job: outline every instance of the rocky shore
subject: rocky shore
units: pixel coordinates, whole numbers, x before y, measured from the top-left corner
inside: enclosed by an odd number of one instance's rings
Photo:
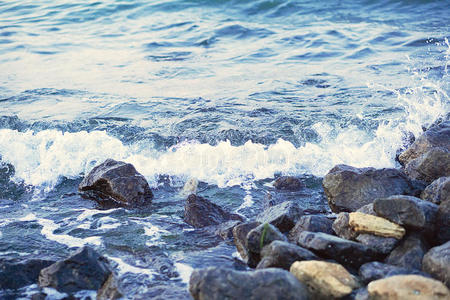
[[[194,270],[190,277],[189,292],[194,299],[443,299],[450,299],[450,123],[449,118],[436,122],[402,152],[398,156],[400,168],[377,169],[338,165],[331,169],[323,179],[323,187],[331,213],[306,212],[296,200],[276,202],[268,195],[266,209],[253,220],[246,220],[242,216],[228,212],[211,201],[195,194],[188,195],[185,205],[184,221],[195,228],[206,228],[234,245],[241,258],[248,266],[246,271],[214,267]],[[97,299],[118,299],[122,297],[121,284],[107,259],[90,247],[84,246],[67,258],[59,261],[38,260],[2,262],[0,272],[0,289],[14,289],[37,282],[41,288],[50,287],[68,295],[66,299],[77,299],[74,295],[79,290],[97,290]],[[150,205],[153,195],[145,179],[132,165],[109,159],[92,170],[78,186],[83,197],[96,200],[103,206],[140,207]],[[301,190],[304,186],[299,178],[284,176],[276,179],[274,183],[276,190]],[[43,290],[31,299],[45,299],[47,293]],[[16,274],[13,281],[11,274]]]

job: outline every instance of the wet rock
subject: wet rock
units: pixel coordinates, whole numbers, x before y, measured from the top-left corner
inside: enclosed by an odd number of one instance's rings
[[[234,243],[241,257],[245,261],[250,265],[256,266],[259,260],[259,253],[256,258],[250,255],[248,251],[247,246],[247,234],[253,229],[259,226],[262,223],[256,222],[249,222],[243,223],[238,225],[234,227],[232,231],[233,233]]]
[[[333,259],[345,266],[349,266],[359,268],[359,266],[367,262],[375,260],[379,257],[380,254],[362,244],[323,233],[305,232],[300,233],[298,243],[300,246],[312,251],[319,256]]]
[[[375,215],[376,217],[376,213],[373,208],[373,203],[371,203],[366,205],[365,205],[358,209],[356,212],[365,213],[363,214]]]
[[[321,215],[305,215],[300,217],[300,218],[295,225],[290,231],[288,237],[290,241],[296,242],[300,233],[304,231],[317,232],[322,232],[330,234],[334,234],[332,227],[333,221],[325,216]]]
[[[423,192],[421,194],[420,198],[438,205],[442,202],[450,201],[450,177],[441,177],[432,182],[429,186],[427,186]]]
[[[366,284],[372,281],[393,276],[400,275],[420,275],[426,277],[431,277],[428,275],[418,270],[413,269],[409,269],[382,263],[380,262],[370,262],[361,266],[359,270],[359,275],[361,280]]]
[[[248,260],[248,265],[251,267],[256,267],[257,263],[259,263],[261,250],[262,250],[264,246],[268,245],[274,241],[278,240],[287,242],[287,239],[277,228],[270,224],[264,223],[253,229],[247,234],[247,241],[246,245],[249,256],[253,258]],[[256,261],[256,265],[252,264]]]
[[[39,285],[42,287],[50,287],[54,288],[60,292],[73,293],[82,290],[98,290],[108,278],[111,273],[107,259],[100,255],[90,247],[86,246],[79,249],[69,257],[67,259],[59,261],[41,270],[39,277]]]
[[[447,287],[450,287],[450,240],[448,242],[440,246],[432,248],[424,255],[422,263],[423,267],[423,271],[424,271],[430,274],[435,278],[441,281],[447,285]]]
[[[428,232],[433,232],[434,230],[436,219],[436,215],[438,210],[438,206],[434,204],[412,196],[397,195],[386,198],[382,198],[374,200],[374,209],[377,215],[385,218],[399,225],[404,225],[407,229],[418,230],[425,230]]]
[[[428,246],[419,235],[410,234],[402,240],[399,244],[390,254],[385,260],[385,263],[393,265],[410,269],[422,270],[422,259],[428,249]]]
[[[354,240],[358,235],[358,233],[356,232],[350,227],[349,222],[349,214],[346,212],[341,212],[343,213],[339,213],[335,221],[333,222],[332,227],[333,230],[339,237],[350,240]]]
[[[197,300],[203,300],[242,299],[257,300],[261,299],[270,300],[286,300],[291,299],[293,300],[310,299],[306,286],[300,282],[291,274],[284,270],[272,268],[253,271],[236,271],[219,267],[212,267],[193,271],[191,276],[189,286],[189,290],[193,298]]]
[[[22,261],[18,260],[7,259],[0,261],[0,290],[5,289],[17,289],[37,282],[39,274],[42,269],[48,267],[56,261],[41,259],[31,259]]]
[[[153,196],[149,186],[144,176],[137,172],[133,165],[111,159],[107,160],[93,169],[83,180],[79,186],[79,191],[83,193],[86,197],[113,203],[119,206],[140,206],[150,204]]]
[[[276,268],[280,268],[288,270],[295,261],[312,260],[316,260],[319,258],[317,256],[308,250],[290,243],[282,241],[274,241],[268,245],[263,248],[261,252],[261,260],[257,266],[257,269],[268,268],[272,267]]]
[[[227,242],[232,243],[233,241],[233,228],[242,223],[241,222],[241,221],[236,220],[232,220],[221,224],[218,227],[215,231],[215,234],[219,236]]]
[[[299,281],[304,283],[308,288],[313,298],[318,299],[334,299],[343,297],[350,294],[352,290],[359,287],[358,281],[342,266],[338,264],[321,261],[302,261],[293,263],[290,269],[290,271]]]
[[[353,230],[358,233],[363,233],[372,234],[377,236],[389,238],[402,239],[406,232],[404,228],[383,218],[362,213],[358,212],[353,212],[349,214],[349,225]]]
[[[281,190],[297,191],[303,188],[303,185],[299,179],[291,176],[284,176],[277,178],[273,184],[276,189]]]
[[[202,197],[191,194],[187,199],[185,204],[184,221],[189,224],[196,228],[200,228],[212,225],[217,225],[226,222],[230,220],[235,220],[242,221],[242,217],[236,214],[232,214],[224,210],[219,206]]]
[[[375,198],[386,197],[399,194],[410,195],[419,195],[423,187],[409,180],[405,174],[396,169],[357,168],[345,165],[337,165],[329,171],[323,180],[323,186],[330,207],[333,212],[350,212],[355,211],[365,205],[372,203]]]
[[[429,183],[441,177],[450,176],[450,150],[445,149],[441,148],[433,148],[421,156],[415,159],[410,161],[405,167],[405,173],[410,177],[417,180],[422,180]]]
[[[399,242],[399,240],[395,238],[382,237],[373,235],[371,234],[359,234],[356,238],[355,240],[381,254],[386,255],[390,253],[396,246]]]
[[[98,290],[97,295],[97,300],[113,300],[122,298],[123,296],[120,290],[118,282],[114,274],[113,275],[112,272],[106,281],[100,289]]]
[[[436,223],[435,230],[436,228],[436,233],[434,241],[435,244],[438,245],[442,244],[450,240],[450,201],[445,201],[440,204],[438,210],[436,217]]]
[[[256,221],[263,223],[269,223],[273,225],[278,228],[282,232],[286,232],[290,230],[294,227],[296,223],[303,214],[302,210],[297,203],[291,201],[287,201],[276,205],[272,206],[268,208],[259,215],[257,216]]]
[[[450,293],[446,286],[439,281],[425,277],[416,275],[398,275],[370,282],[368,285],[368,291],[371,299],[389,300],[394,299],[443,299],[449,299]]]
[[[132,298],[134,300],[150,300],[148,299],[155,300],[180,300],[184,299],[188,300],[192,299],[189,294],[189,293],[185,287],[174,286],[173,284],[169,285],[158,285],[146,288],[145,293],[137,295]]]
[[[415,159],[421,156],[430,150],[437,147],[441,147],[450,151],[450,121],[447,120],[430,127],[425,133],[418,137],[415,141],[407,150],[400,154],[399,160],[403,165],[407,165],[410,161]]]

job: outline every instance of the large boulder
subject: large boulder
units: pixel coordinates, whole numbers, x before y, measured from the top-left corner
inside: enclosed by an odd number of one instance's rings
[[[213,225],[218,225],[226,222],[230,220],[237,220],[242,221],[242,217],[236,214],[233,214],[226,211],[219,206],[206,199],[201,197],[194,194],[191,194],[187,199],[185,204],[185,208],[184,217],[185,222],[193,226],[193,227],[200,228]]]
[[[272,206],[263,211],[260,215],[257,216],[256,221],[263,223],[269,223],[273,225],[278,228],[282,232],[286,232],[292,229],[296,223],[303,214],[303,210],[301,209],[297,203],[291,201],[287,201],[276,205]]]
[[[423,271],[424,271],[430,274],[435,278],[443,282],[450,288],[450,241],[438,247],[431,248],[429,252],[427,252],[423,258],[422,265]]]
[[[450,297],[450,293],[447,287],[439,281],[429,278],[417,275],[399,275],[373,281],[368,284],[368,290],[370,299],[384,300],[401,299],[436,299],[434,300],[444,299],[448,300]]]
[[[425,189],[421,194],[420,198],[424,200],[429,201],[433,203],[438,205],[442,202],[450,201],[450,177],[442,177],[435,180],[429,185],[428,185]]]
[[[393,265],[410,269],[414,269],[421,270],[422,266],[422,259],[428,249],[428,245],[419,235],[415,234],[410,234],[404,238],[398,245],[389,255],[385,260],[386,263]]]
[[[423,187],[417,183],[410,181],[406,175],[397,169],[391,169],[357,168],[346,165],[337,165],[329,171],[323,180],[323,187],[328,200],[329,205],[333,212],[350,212],[355,211],[365,205],[372,203],[375,198],[386,197],[399,194],[410,195],[419,195]]]
[[[398,225],[383,218],[371,215],[358,212],[353,212],[349,214],[349,225],[355,232],[360,233],[365,233],[372,234],[377,236],[391,238],[402,239],[406,232],[404,228]]]
[[[256,266],[259,261],[259,255],[250,253],[247,247],[247,236],[250,231],[258,226],[262,223],[256,222],[248,222],[244,223],[238,225],[234,227],[232,231],[233,235],[233,240],[237,250],[244,261],[249,265]]]
[[[109,264],[106,258],[100,255],[94,250],[87,246],[86,246],[79,249],[69,257],[67,259],[59,261],[40,271],[39,280],[39,286],[44,287],[52,287],[60,292],[69,293],[73,293],[82,290],[98,290],[105,282],[111,273]]]
[[[256,264],[259,263],[261,250],[267,245],[277,240],[287,242],[287,239],[277,228],[270,224],[264,223],[253,229],[248,233],[246,238],[247,240],[246,245],[249,256],[253,258],[247,262],[250,267],[257,267],[252,263],[256,262]]]
[[[303,184],[302,183],[298,178],[291,176],[281,176],[275,180],[274,184],[273,184],[276,189],[281,190],[297,191],[303,188]]]
[[[440,204],[437,213],[436,218],[435,235],[434,244],[438,245],[446,242],[450,240],[450,201],[445,201]]]
[[[37,282],[39,274],[42,269],[47,267],[54,263],[55,261],[43,259],[36,259],[20,260],[9,259],[5,260],[0,260],[0,290],[7,289],[17,289]]]
[[[301,233],[297,242],[300,246],[312,251],[316,254],[322,257],[334,259],[336,261],[344,265],[357,268],[364,263],[375,260],[381,255],[372,249],[360,243],[347,240],[334,236],[328,234],[315,232],[305,232],[307,231]]]
[[[299,281],[291,274],[287,271],[279,269],[272,268],[253,271],[236,271],[219,267],[212,267],[210,268],[196,270],[192,273],[189,284],[189,290],[192,296],[196,300],[220,300],[224,299],[237,300],[242,299],[257,300],[261,299],[274,300],[294,300],[310,299],[306,286]]]
[[[379,198],[374,201],[374,210],[378,215],[391,221],[397,224],[405,226],[407,229],[418,230],[424,230],[428,232],[433,232],[435,227],[436,217],[438,206],[430,202],[415,197],[402,195],[396,195],[385,198]]]
[[[283,241],[274,241],[263,248],[260,254],[262,259],[257,266],[257,269],[268,268],[272,267],[276,268],[280,268],[288,270],[295,261],[312,260],[316,260],[319,258],[317,256],[308,250],[293,244]]]
[[[390,253],[397,245],[399,242],[399,240],[395,238],[386,237],[382,237],[370,234],[359,234],[356,238],[355,240],[360,243],[368,247],[381,254],[386,255]]]
[[[107,159],[106,161],[92,169],[92,170],[82,181],[79,185],[79,190],[86,197],[108,202],[120,206],[140,206],[150,204],[153,196],[147,181],[141,174],[137,172],[133,165],[124,162]]]
[[[442,148],[433,148],[421,156],[415,159],[410,161],[405,167],[405,173],[410,177],[416,180],[422,180],[429,183],[441,177],[450,176],[450,150]]]
[[[418,158],[430,150],[434,148],[440,147],[446,149],[450,152],[450,121],[447,120],[442,122],[438,123],[431,127],[415,140],[413,144],[399,156],[399,160],[403,165],[407,165],[411,161]]]
[[[343,297],[350,294],[352,291],[360,286],[358,281],[344,267],[339,264],[314,260],[309,261],[301,261],[293,263],[289,271],[301,282],[307,285],[312,297],[316,299],[335,299]]]
[[[333,230],[332,227],[333,221],[325,216],[321,215],[304,215],[299,219],[293,228],[289,231],[288,237],[290,241],[296,242],[300,233],[304,231],[317,232],[322,232],[330,234],[333,234]]]
[[[419,275],[427,277],[431,277],[428,275],[418,270],[405,268],[382,263],[374,261],[376,262],[370,262],[362,265],[359,270],[359,275],[361,280],[366,284],[372,281],[393,276],[400,275]]]

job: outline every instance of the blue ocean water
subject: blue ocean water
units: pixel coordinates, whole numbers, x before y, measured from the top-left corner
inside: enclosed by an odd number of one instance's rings
[[[394,167],[396,151],[438,117],[449,112],[450,1],[337,1],[254,0],[250,1],[217,0],[131,1],[22,1],[0,1],[0,248],[0,257],[63,257],[76,247],[89,242],[116,263],[116,271],[124,280],[128,298],[141,297],[158,285],[181,289],[175,298],[187,297],[186,281],[192,268],[213,265],[241,266],[233,256],[234,247],[213,238],[214,234],[192,229],[182,221],[184,195],[181,191],[184,183],[193,178],[199,181],[199,194],[250,219],[261,211],[265,195],[273,190],[270,181],[281,174],[301,176],[307,189],[295,195],[282,195],[299,200],[305,208],[325,210],[326,205],[320,185],[321,177],[336,164],[344,163],[356,166]],[[97,210],[94,203],[80,198],[76,189],[83,175],[108,157],[132,163],[147,179],[156,193],[151,211],[117,209]],[[37,289],[32,286],[16,292],[0,291],[4,297],[24,297]],[[162,272],[152,259],[163,260],[174,272]]]

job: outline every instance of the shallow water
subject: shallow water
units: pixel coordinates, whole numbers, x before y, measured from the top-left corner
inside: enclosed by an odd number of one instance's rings
[[[91,244],[112,260],[130,298],[152,292],[152,288],[162,285],[181,288],[175,298],[188,297],[185,283],[192,268],[214,265],[244,267],[233,255],[235,249],[207,231],[194,230],[182,221],[185,195],[180,193],[185,182],[191,178],[200,180],[199,194],[250,219],[261,211],[266,193],[274,191],[270,181],[281,174],[301,176],[307,188],[299,193],[276,194],[278,198],[298,200],[306,209],[327,210],[321,187],[321,177],[335,164],[344,163],[356,166],[394,167],[396,151],[411,137],[449,110],[450,5],[445,1],[135,1],[0,1],[0,181],[0,257],[46,257],[61,258],[80,245]],[[119,209],[99,210],[94,202],[80,198],[77,187],[83,176],[108,157],[132,163],[147,179],[154,190],[155,197],[152,208],[144,211]],[[1,291],[2,297],[24,297],[37,289],[32,286],[18,291]]]

